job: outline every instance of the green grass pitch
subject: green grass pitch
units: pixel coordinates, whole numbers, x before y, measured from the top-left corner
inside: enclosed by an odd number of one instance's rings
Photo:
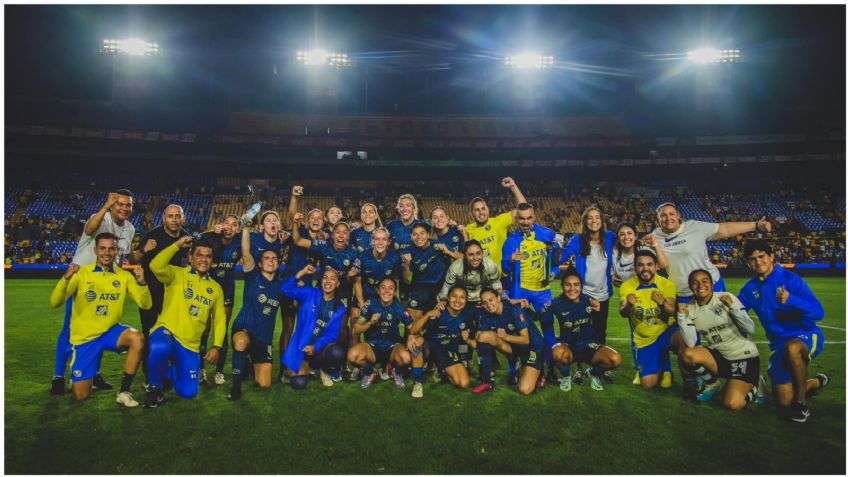
[[[63,309],[49,309],[48,301],[54,280],[5,280],[5,471],[9,473],[49,474],[60,473],[208,473],[311,474],[315,473],[408,474],[638,473],[711,474],[808,473],[845,474],[845,280],[841,278],[808,279],[825,306],[826,346],[810,371],[830,373],[832,384],[809,402],[812,416],[805,425],[778,419],[771,401],[733,415],[721,407],[719,398],[699,406],[681,401],[678,377],[672,389],[646,393],[630,383],[634,373],[625,320],[610,312],[609,344],[620,351],[625,362],[615,374],[616,383],[597,393],[584,384],[565,394],[553,385],[525,398],[503,383],[503,371],[498,371],[496,392],[482,397],[428,380],[422,401],[410,398],[411,385],[400,391],[385,381],[364,392],[357,383],[342,383],[325,390],[316,379],[306,391],[298,392],[276,383],[265,392],[246,384],[244,398],[235,404],[226,400],[228,385],[203,387],[195,401],[184,401],[169,393],[165,405],[155,410],[127,409],[116,405],[114,392],[99,392],[81,405],[70,396],[54,397],[48,394],[56,338],[62,323]],[[119,384],[123,358],[106,352],[101,368],[109,382]],[[139,327],[138,311],[132,303],[125,310],[123,323]],[[764,357],[768,355],[761,328],[755,336]],[[729,279],[729,289],[737,293],[743,280]],[[142,396],[140,371],[133,390],[138,399]],[[761,371],[764,375],[767,359],[762,359]]]

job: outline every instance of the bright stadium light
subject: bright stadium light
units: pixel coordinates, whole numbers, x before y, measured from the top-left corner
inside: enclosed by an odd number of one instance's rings
[[[687,52],[687,59],[692,62],[700,64],[715,63],[725,62],[723,63],[737,62],[741,62],[741,52],[737,49],[726,49],[722,50],[710,48],[703,48]]]
[[[537,53],[527,52],[515,55],[507,56],[505,60],[505,65],[510,68],[521,69],[543,69],[553,65],[554,60],[553,56],[545,56]]]
[[[142,39],[133,38],[120,40],[112,39],[104,39],[102,45],[101,51],[107,53],[117,53],[136,56],[154,56],[160,54],[160,49],[157,43],[148,42]]]
[[[320,66],[327,64],[336,68],[340,68],[350,66],[351,62],[347,54],[341,53],[329,53],[325,50],[321,49],[314,49],[309,51],[298,51],[296,54],[296,61],[300,64],[311,66]]]

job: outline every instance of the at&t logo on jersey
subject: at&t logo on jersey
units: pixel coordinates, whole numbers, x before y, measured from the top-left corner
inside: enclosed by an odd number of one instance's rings
[[[191,288],[188,288],[184,289],[184,297],[187,299],[191,299],[194,295],[193,289]]]
[[[97,298],[97,294],[94,290],[90,289],[86,291],[85,296],[86,301],[91,302],[95,301]]]

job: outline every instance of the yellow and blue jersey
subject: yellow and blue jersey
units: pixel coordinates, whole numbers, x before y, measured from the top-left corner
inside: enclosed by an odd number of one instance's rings
[[[70,333],[70,344],[81,345],[100,336],[120,321],[127,295],[143,309],[149,309],[152,305],[152,299],[148,287],[139,285],[132,274],[120,268],[111,267],[104,269],[95,264],[84,265],[68,281],[63,277],[56,285],[51,295],[51,306],[57,307],[66,302],[69,297],[74,296],[71,318]]]
[[[626,297],[630,294],[634,294],[638,300],[632,308],[630,318],[633,342],[637,348],[643,348],[654,343],[663,332],[675,323],[675,316],[670,316],[667,322],[661,319],[662,307],[650,297],[654,291],[659,291],[665,299],[675,299],[677,294],[676,286],[668,279],[655,275],[651,283],[647,285],[641,285],[638,276],[634,276],[623,283],[620,288],[620,295],[622,303],[626,301]]]
[[[502,274],[501,264],[502,254],[502,249],[507,236],[508,229],[513,222],[512,212],[506,212],[492,218],[491,216],[485,225],[479,226],[475,223],[468,224],[466,227],[466,234],[469,239],[477,240],[481,245],[485,256],[491,258],[499,270]]]
[[[199,352],[201,338],[207,323],[211,316],[214,332],[214,344],[219,347],[223,345],[226,329],[223,291],[218,283],[212,279],[208,273],[202,276],[191,267],[177,267],[168,263],[172,256],[178,251],[179,247],[174,243],[158,254],[150,263],[150,269],[165,286],[163,308],[156,324],[151,331],[165,327],[183,347],[194,352]]]

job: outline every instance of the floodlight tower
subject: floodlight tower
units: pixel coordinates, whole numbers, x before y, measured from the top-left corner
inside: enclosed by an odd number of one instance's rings
[[[732,71],[743,59],[742,52],[738,49],[721,49],[709,47],[700,48],[686,52],[686,60],[695,65],[695,94],[696,106],[697,110],[716,109],[731,111],[734,107],[733,75]]]
[[[117,79],[117,64],[119,58],[123,58],[125,70],[126,83],[131,83],[139,84],[137,80],[142,72],[146,64],[131,64],[126,62],[131,58],[137,58],[140,60],[160,55],[161,51],[158,43],[152,42],[138,38],[129,38],[125,39],[103,39],[99,53],[112,55],[112,90],[110,94],[110,103],[114,102]],[[138,67],[143,68],[140,70],[133,70],[132,67]]]
[[[334,108],[335,113],[338,114],[339,71],[352,67],[352,62],[347,53],[339,52],[331,52],[322,48],[314,48],[316,49],[297,51],[295,55],[295,62],[304,67],[304,101],[305,113],[309,115],[309,96],[324,97],[328,91],[333,96]],[[334,69],[334,74],[327,74],[326,68]]]
[[[530,109],[533,109],[536,103],[536,89],[540,88],[544,89],[546,86],[544,82],[543,71],[554,66],[554,57],[550,55],[546,55],[531,51],[509,55],[504,58],[504,67],[515,71],[513,78],[513,109],[514,113],[518,109],[517,104],[520,96],[524,98]]]

